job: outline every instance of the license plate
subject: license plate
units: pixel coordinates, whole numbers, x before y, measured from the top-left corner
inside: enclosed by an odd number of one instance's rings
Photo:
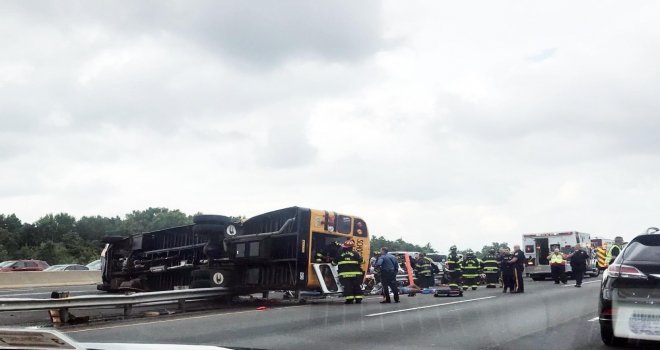
[[[614,324],[614,336],[627,338],[649,340],[660,340],[660,307],[626,307],[617,309]]]

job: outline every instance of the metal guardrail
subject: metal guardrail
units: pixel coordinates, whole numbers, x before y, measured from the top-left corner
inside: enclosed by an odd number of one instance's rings
[[[87,308],[112,306],[125,308],[125,312],[130,311],[132,305],[148,303],[169,301],[178,302],[181,309],[186,300],[209,298],[223,296],[230,294],[228,289],[223,287],[217,287],[215,288],[205,288],[150,292],[145,292],[123,295],[87,295],[56,299],[9,298],[0,298],[0,312],[17,311],[50,310],[48,309],[64,309]]]

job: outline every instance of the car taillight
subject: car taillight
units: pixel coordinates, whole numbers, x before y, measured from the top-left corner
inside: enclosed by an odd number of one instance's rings
[[[633,278],[647,279],[647,276],[636,268],[632,266],[626,265],[611,265],[608,269],[608,275],[612,277]]]
[[[607,308],[603,310],[602,313],[603,316],[613,316],[615,313],[615,309],[611,308]]]

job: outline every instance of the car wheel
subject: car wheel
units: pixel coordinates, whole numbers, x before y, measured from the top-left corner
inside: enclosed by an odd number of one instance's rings
[[[229,217],[221,215],[197,215],[193,217],[193,223],[198,224],[212,224],[225,225],[231,223],[231,219]]]
[[[611,325],[607,325],[601,324],[600,327],[601,338],[604,344],[608,346],[619,346],[625,343],[627,339],[614,336],[613,329]]]

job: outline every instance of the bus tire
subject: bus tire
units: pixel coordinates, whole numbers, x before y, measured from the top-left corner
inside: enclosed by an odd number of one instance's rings
[[[210,288],[212,287],[211,282],[210,280],[196,280],[191,282],[190,287],[191,289],[206,288]]]
[[[536,275],[531,275],[532,280],[535,281],[542,281],[546,279],[542,276]]]
[[[193,223],[196,224],[207,224],[226,225],[230,223],[231,223],[231,219],[229,217],[221,215],[197,215],[193,217]]]
[[[215,224],[195,224],[193,227],[193,233],[196,235],[204,235],[219,234],[223,234],[226,227],[225,225]]]
[[[200,279],[210,280],[210,271],[206,269],[201,269],[197,270],[193,270],[191,273],[191,276],[193,280],[202,280]]]

